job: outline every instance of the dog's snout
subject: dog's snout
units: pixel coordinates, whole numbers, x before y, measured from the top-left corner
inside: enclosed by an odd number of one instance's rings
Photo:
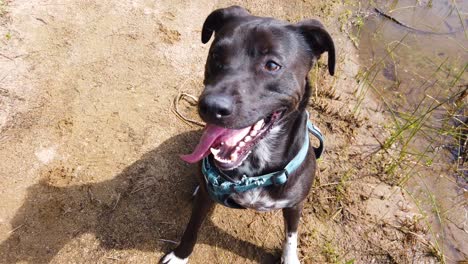
[[[210,95],[203,97],[200,103],[199,107],[201,115],[211,120],[220,119],[231,115],[233,111],[234,105],[233,98],[225,95]]]

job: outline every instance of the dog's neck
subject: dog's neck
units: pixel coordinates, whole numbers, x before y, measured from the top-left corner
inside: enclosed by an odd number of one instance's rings
[[[246,160],[237,168],[233,170],[224,172],[236,181],[244,175],[248,177],[257,176],[281,170],[293,159],[303,145],[305,137],[305,133],[307,133],[306,124],[307,115],[306,112],[306,107],[310,97],[311,91],[308,79],[306,80],[305,89],[305,93],[301,101],[298,106],[297,110],[287,113],[277,124],[272,127],[267,136],[260,141],[254,148]]]

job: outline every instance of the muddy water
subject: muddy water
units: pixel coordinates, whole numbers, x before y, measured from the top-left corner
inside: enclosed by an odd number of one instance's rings
[[[450,129],[458,133],[463,130],[454,130],[453,127],[460,124],[459,120],[466,120],[467,112],[467,97],[453,96],[467,89],[468,79],[467,69],[468,55],[468,1],[414,1],[377,1],[372,5],[360,7],[359,15],[364,23],[362,27],[356,28],[354,33],[359,37],[359,54],[363,72],[371,73],[365,78],[374,87],[369,89],[370,93],[381,101],[381,109],[393,113],[394,120],[402,127],[407,121],[421,116],[423,121],[403,154],[405,158],[411,158],[416,161],[403,176],[409,180],[404,184],[409,193],[421,207],[421,221],[426,227],[432,242],[445,256],[445,262],[452,263],[468,259],[468,242],[467,169],[458,153],[464,150],[459,148],[460,142],[446,132]],[[395,20],[378,13],[374,8],[377,7]],[[403,143],[397,141],[393,147],[402,148]],[[395,130],[398,125],[392,124],[387,128]],[[404,135],[409,136],[411,132],[406,131]],[[466,122],[464,128],[466,134]]]

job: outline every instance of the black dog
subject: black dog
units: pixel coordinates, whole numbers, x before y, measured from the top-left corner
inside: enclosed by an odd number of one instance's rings
[[[199,100],[199,113],[207,125],[200,141],[193,153],[182,157],[187,162],[197,162],[203,159],[200,180],[200,189],[196,195],[192,215],[178,247],[162,259],[161,263],[186,263],[195,245],[198,231],[205,217],[216,202],[235,208],[249,208],[261,211],[282,209],[285,222],[286,235],[282,256],[282,263],[299,263],[297,252],[297,229],[304,201],[312,185],[316,164],[315,160],[320,151],[309,146],[307,105],[311,92],[307,77],[311,68],[322,53],[328,52],[328,67],[330,74],[334,75],[335,59],[334,44],[330,36],[318,20],[308,20],[292,24],[269,18],[253,16],[240,6],[215,10],[207,17],[202,30],[202,42],[206,44],[215,32],[215,38],[210,49],[205,70],[205,88]]]

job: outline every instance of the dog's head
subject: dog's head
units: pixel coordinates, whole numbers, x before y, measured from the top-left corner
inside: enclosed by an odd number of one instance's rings
[[[330,74],[334,75],[335,59],[334,44],[330,36],[318,20],[308,20],[293,24],[269,18],[253,16],[240,6],[233,6],[227,8],[215,10],[207,18],[203,26],[201,39],[203,43],[207,43],[214,33],[214,39],[210,48],[205,68],[204,90],[200,97],[199,114],[208,125],[205,134],[211,139],[201,139],[200,144],[204,145],[205,155],[211,151],[215,156],[219,167],[229,169],[236,167],[245,159],[252,147],[286,114],[306,105],[302,103],[306,92],[306,79],[311,68],[322,53],[328,52],[328,67]]]

